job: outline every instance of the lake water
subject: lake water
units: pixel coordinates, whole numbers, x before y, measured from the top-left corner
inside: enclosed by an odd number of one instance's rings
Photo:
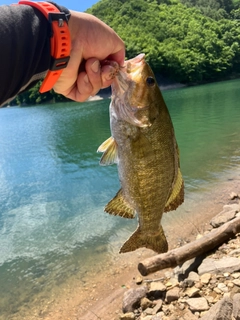
[[[57,299],[59,287],[63,288],[67,284],[70,277],[83,279],[87,271],[99,268],[103,261],[107,262],[118,255],[118,249],[136,227],[137,220],[129,221],[103,213],[103,207],[115,194],[119,188],[116,166],[100,167],[98,163],[101,155],[96,153],[97,147],[110,136],[108,110],[109,100],[81,103],[70,103],[30,107],[14,107],[0,110],[0,319],[34,319],[33,309],[39,305],[43,305],[50,299]],[[178,209],[176,213],[169,213],[163,222],[167,235],[170,222],[174,214],[187,218],[192,206],[199,206],[204,196],[209,195],[218,184],[239,174],[240,162],[240,79],[195,87],[167,91],[163,92],[164,97],[173,121],[180,150],[182,171],[185,182],[185,204]]]

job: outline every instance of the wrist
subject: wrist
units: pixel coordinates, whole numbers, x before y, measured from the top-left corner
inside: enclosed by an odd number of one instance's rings
[[[63,71],[63,69],[67,67],[68,62],[70,58],[71,40],[70,33],[68,27],[68,20],[70,16],[70,12],[66,9],[67,13],[60,11],[58,7],[54,4],[50,2],[35,2],[27,0],[22,0],[17,4],[22,5],[28,5],[40,11],[45,17],[48,20],[50,33],[49,32],[50,44],[50,53],[51,57],[50,64],[47,74],[44,79],[39,91],[42,93],[51,90]]]

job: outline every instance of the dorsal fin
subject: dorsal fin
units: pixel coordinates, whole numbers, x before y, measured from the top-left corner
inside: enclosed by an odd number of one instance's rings
[[[103,152],[103,154],[100,160],[100,165],[106,166],[109,165],[116,163],[118,158],[117,155],[117,145],[113,137],[110,137],[100,145],[97,151],[98,152]]]
[[[122,189],[120,189],[114,198],[106,205],[104,210],[108,213],[116,216],[117,215],[122,217],[125,218],[133,219],[135,216],[135,211],[131,206],[125,199],[123,194]]]
[[[179,167],[178,169],[178,173],[177,178],[173,187],[172,192],[165,206],[164,212],[173,211],[171,210],[176,210],[179,205],[183,203],[184,199],[184,183],[180,169]]]

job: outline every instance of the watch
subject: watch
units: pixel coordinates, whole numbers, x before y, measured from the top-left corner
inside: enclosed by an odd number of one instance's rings
[[[46,18],[49,22],[51,29],[50,40],[51,60],[49,69],[45,77],[39,90],[40,94],[51,90],[54,85],[57,81],[61,74],[64,68],[66,68],[70,58],[71,42],[70,32],[68,26],[68,21],[67,17],[65,13],[60,11],[55,5],[49,2],[35,2],[27,0],[22,0],[17,3],[19,4],[31,6],[39,10]]]

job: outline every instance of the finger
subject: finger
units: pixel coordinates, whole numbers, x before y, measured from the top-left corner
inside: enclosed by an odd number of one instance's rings
[[[68,94],[67,97],[73,100],[80,102],[82,102],[88,99],[91,94],[92,96],[93,88],[89,80],[88,76],[86,72],[81,72],[78,76],[76,83]]]
[[[123,66],[125,59],[125,48],[123,48],[117,52],[112,54],[108,56],[108,59],[111,60],[115,61],[121,66]]]
[[[101,69],[99,60],[98,60],[95,58],[91,58],[86,61],[85,67],[87,75],[88,75],[89,81],[91,83],[92,87],[92,91],[91,95],[93,96],[94,95],[100,90],[102,86]]]
[[[110,65],[105,65],[101,67],[102,75],[101,73],[102,81],[102,88],[104,88],[109,87],[112,83],[115,77],[118,70],[118,68]]]

